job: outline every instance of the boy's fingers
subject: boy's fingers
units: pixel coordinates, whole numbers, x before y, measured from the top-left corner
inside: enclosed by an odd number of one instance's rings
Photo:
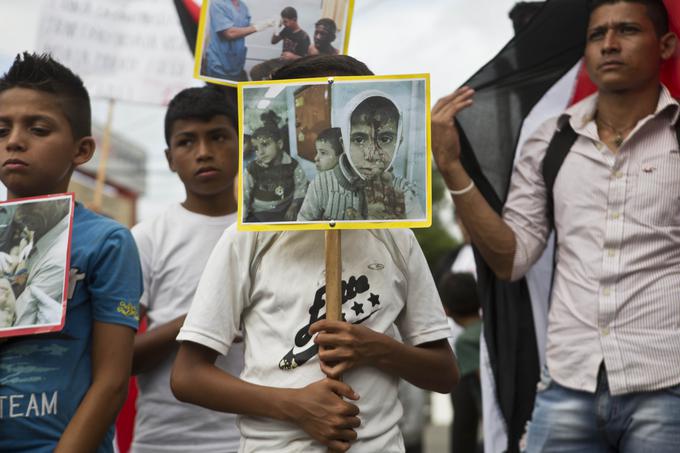
[[[327,443],[328,451],[330,453],[343,453],[349,450],[349,449],[351,445],[349,442],[344,442],[337,440],[332,440]]]
[[[348,398],[352,400],[359,400],[359,395],[348,385],[346,383],[331,379],[328,379],[328,384],[333,392],[340,396]]]
[[[340,329],[345,323],[341,321],[333,321],[323,319],[325,320],[320,320],[313,323],[308,330],[310,334],[314,334],[323,331],[334,331]]]
[[[458,100],[459,97],[468,98],[474,94],[474,89],[464,86],[459,88],[452,93],[439,99],[435,104],[435,105],[432,109],[432,115],[438,114],[447,107],[453,103]]]

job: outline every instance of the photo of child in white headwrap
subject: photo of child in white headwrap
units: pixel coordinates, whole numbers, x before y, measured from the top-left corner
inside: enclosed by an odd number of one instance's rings
[[[309,184],[297,212],[295,224],[334,224],[342,228],[342,222],[365,222],[426,221],[428,180],[427,163],[426,78],[404,79],[383,79],[355,81],[336,78],[327,90],[308,90],[309,86],[293,84],[277,88],[258,86],[243,89],[244,123],[245,133],[250,136],[257,130],[262,116],[261,109],[274,107],[279,115],[287,119],[281,133],[288,134],[288,159],[297,163],[296,167],[306,174]],[[244,203],[252,203],[251,186],[253,161],[244,166]],[[244,204],[242,220],[243,226],[259,222],[252,214],[252,208]],[[320,121],[319,111],[327,110],[328,125]],[[281,223],[291,223],[288,218],[280,217]]]

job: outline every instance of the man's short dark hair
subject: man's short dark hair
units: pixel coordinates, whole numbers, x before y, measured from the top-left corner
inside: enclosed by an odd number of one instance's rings
[[[335,127],[331,127],[323,130],[317,135],[316,141],[324,141],[331,144],[335,153],[335,155],[339,155],[343,153],[343,148],[341,138],[341,132],[340,128]]]
[[[289,6],[284,8],[281,12],[281,17],[284,18],[292,20],[297,20],[298,18],[297,12],[295,8]]]
[[[238,131],[238,113],[230,91],[235,91],[235,88],[210,85],[200,87],[194,87],[185,89],[176,94],[169,104],[165,116],[165,125],[164,130],[166,143],[169,148],[172,129],[175,121],[180,120],[198,120],[207,122],[216,116],[223,115],[227,117],[229,122],[233,127],[235,131]]]
[[[279,129],[270,125],[266,125],[256,129],[252,134],[252,139],[254,140],[260,138],[270,138],[275,141],[282,140],[281,133]]]
[[[51,94],[56,99],[70,126],[74,139],[78,139],[92,135],[91,130],[91,114],[90,97],[81,78],[69,69],[55,60],[48,54],[41,54],[24,52],[17,55],[11,67],[0,79],[0,92],[15,88],[22,88],[40,91]]]
[[[312,56],[308,56],[295,60],[272,73],[272,80],[281,80],[314,77],[341,76],[369,76],[373,74],[367,66],[362,62],[352,57],[345,55],[316,55]]]
[[[336,39],[337,27],[335,21],[329,18],[320,18],[315,24],[315,26],[320,26],[325,28],[329,32],[330,36],[330,43]]]
[[[480,306],[477,290],[477,284],[474,276],[470,273],[459,273],[447,272],[441,278],[437,286],[440,297],[447,311],[452,315],[465,316],[476,314],[479,312]]]
[[[648,17],[649,17],[653,24],[656,32],[658,36],[662,36],[669,32],[669,25],[668,13],[662,0],[590,0],[589,7],[589,12],[591,15],[593,11],[602,6],[622,2],[643,4],[646,8]]]

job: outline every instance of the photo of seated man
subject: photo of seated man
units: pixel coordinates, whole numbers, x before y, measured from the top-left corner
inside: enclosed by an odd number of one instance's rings
[[[287,63],[307,55],[310,45],[310,40],[309,35],[298,25],[298,15],[295,8],[288,6],[281,11],[281,24],[284,28],[278,33],[273,33],[271,40],[271,44],[276,44],[282,41],[282,52],[280,57],[263,62],[254,66],[250,72],[251,80],[264,80],[270,78],[271,73],[283,66]]]
[[[317,55],[321,54],[330,55],[336,55],[340,52],[338,49],[332,46],[332,42],[336,40],[337,27],[336,22],[329,18],[323,18],[316,22],[313,38],[314,43],[310,46],[308,51],[309,55]]]
[[[416,187],[407,180],[392,173],[392,166],[402,143],[402,113],[396,103],[388,94],[375,90],[367,90],[356,95],[348,104],[345,110],[342,136],[346,151],[341,155],[337,166],[330,171],[319,172],[309,187],[298,216],[298,221],[363,220],[418,219],[425,215],[418,201]]]
[[[11,231],[7,236],[13,243],[9,249],[5,246],[4,251],[0,252],[0,328],[17,327],[29,327],[34,325],[57,324],[61,321],[63,308],[62,302],[66,272],[66,264],[69,236],[69,221],[70,201],[66,199],[27,202],[16,206],[12,220],[7,226]]]
[[[284,151],[284,141],[278,128],[267,125],[255,130],[251,135],[251,142],[255,155],[255,159],[247,164],[244,177],[243,204],[245,212],[244,217],[246,222],[277,222],[292,221],[296,219],[301,204],[306,192],[308,181],[297,160]]]

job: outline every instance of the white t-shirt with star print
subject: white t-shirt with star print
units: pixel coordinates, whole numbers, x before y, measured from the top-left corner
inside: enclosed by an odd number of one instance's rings
[[[237,231],[233,225],[224,234],[214,249],[206,267],[187,318],[178,336],[178,341],[193,341],[225,355],[231,346],[231,340],[243,324],[245,351],[245,367],[240,377],[248,382],[273,387],[300,388],[323,378],[314,344],[307,331],[309,324],[324,316],[324,231],[302,231],[246,233]],[[347,322],[358,323],[412,345],[448,338],[450,332],[442,306],[422,251],[410,230],[344,230],[342,234],[342,277],[344,282],[343,315]],[[359,395],[361,427],[357,429],[358,439],[351,449],[352,453],[403,452],[404,446],[397,424],[402,415],[402,408],[397,398],[398,379],[373,367],[363,367],[348,372],[342,377]],[[240,453],[273,452],[326,452],[325,448],[310,438],[297,425],[267,418],[241,416],[238,423],[242,436]]]

